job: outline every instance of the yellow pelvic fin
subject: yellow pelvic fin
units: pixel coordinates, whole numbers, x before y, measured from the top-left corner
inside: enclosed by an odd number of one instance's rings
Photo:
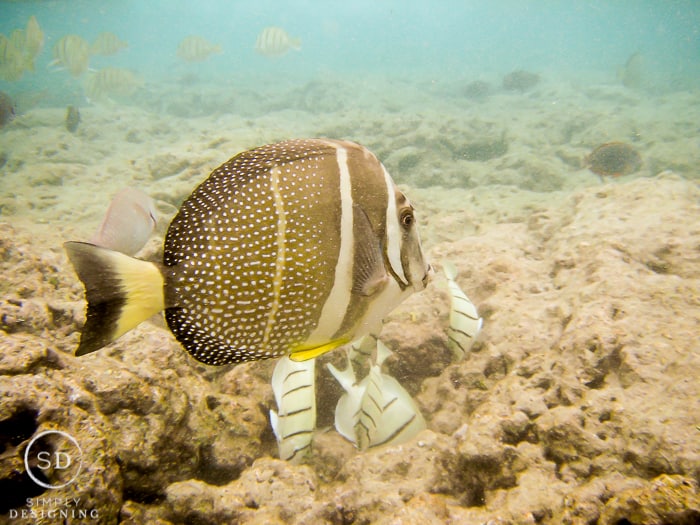
[[[298,347],[292,350],[289,357],[292,361],[304,361],[315,358],[338,347],[350,342],[350,338],[341,338],[319,346],[309,347]]]

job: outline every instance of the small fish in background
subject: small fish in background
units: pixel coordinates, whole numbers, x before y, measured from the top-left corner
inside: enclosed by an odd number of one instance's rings
[[[0,128],[4,127],[16,118],[16,112],[15,105],[11,97],[7,93],[0,91]]]
[[[644,56],[639,52],[635,52],[629,57],[624,66],[621,66],[617,71],[617,79],[626,87],[632,89],[639,89],[645,87],[645,81],[646,69]]]
[[[71,133],[75,133],[77,131],[81,118],[79,110],[76,106],[69,105],[66,112],[65,125],[66,129]]]
[[[198,361],[214,366],[288,356],[295,361],[309,360],[365,335],[403,300],[426,287],[431,269],[423,255],[413,208],[407,197],[399,190],[382,164],[369,150],[352,142],[327,139],[300,139],[271,144],[240,153],[213,171],[185,201],[167,229],[162,265],[141,260],[87,243],[71,242],[63,244],[77,273],[86,287],[87,315],[76,356],[99,350],[162,309],[171,332],[187,351]]]
[[[106,67],[94,72],[90,72],[86,75],[84,83],[85,92],[87,97],[92,100],[96,100],[105,99],[111,96],[130,96],[139,88],[143,85],[142,79],[132,72],[126,69]]]
[[[27,60],[27,68],[34,72],[34,62],[36,58],[41,52],[44,46],[45,37],[44,33],[41,29],[35,16],[32,15],[28,20],[25,32],[25,41],[24,50],[23,50]]]
[[[416,403],[401,385],[393,377],[381,372],[381,366],[392,353],[380,340],[376,340],[376,348],[368,375],[358,383],[354,372],[350,355],[348,353],[348,364],[342,372],[329,363],[327,367],[345,391],[337,404],[335,414],[335,428],[341,435],[356,445],[359,450],[386,445],[405,443],[414,437],[427,426]]]
[[[540,81],[540,77],[538,74],[523,70],[515,70],[505,75],[502,81],[502,85],[505,90],[514,91],[518,91],[522,93],[531,89],[537,85]]]
[[[447,279],[448,287],[451,298],[451,307],[449,319],[448,338],[448,345],[452,351],[455,362],[465,358],[481,331],[483,320],[479,315],[475,306],[457,284],[456,279],[458,274],[455,266],[449,262],[443,262],[443,270]]]
[[[288,460],[295,463],[299,462],[310,453],[313,434],[316,424],[315,371],[315,359],[310,359],[306,361],[296,362],[285,356],[278,360],[273,373],[271,383],[278,411],[270,410],[271,425],[278,443],[280,459]]]
[[[620,142],[609,142],[597,146],[589,155],[584,158],[584,166],[601,177],[606,176],[618,177],[636,172],[642,167],[642,160],[640,155],[635,148],[628,144]]]
[[[211,54],[217,54],[222,52],[221,46],[213,44],[207,40],[200,36],[193,35],[184,38],[179,44],[177,51],[177,56],[185,62],[200,62],[206,60]]]
[[[284,29],[277,27],[267,27],[261,31],[257,38],[255,46],[255,51],[260,54],[267,57],[278,57],[284,55],[290,50],[301,51],[301,39],[290,37]]]
[[[90,240],[91,244],[128,255],[132,255],[139,251],[146,243],[156,225],[156,212],[154,203],[150,196],[139,190],[131,188],[125,188],[116,194],[112,200],[101,225]]]
[[[17,48],[15,44],[4,35],[0,34],[0,79],[11,82],[20,80],[26,68],[26,62],[21,50]]]
[[[96,38],[90,46],[90,54],[92,55],[111,56],[128,47],[128,43],[122,40],[115,34],[111,32],[101,32]]]
[[[72,76],[79,77],[88,70],[90,50],[88,42],[78,35],[70,34],[63,37],[57,41],[53,48],[53,53],[54,59],[50,65],[57,65],[63,67],[69,71]]]

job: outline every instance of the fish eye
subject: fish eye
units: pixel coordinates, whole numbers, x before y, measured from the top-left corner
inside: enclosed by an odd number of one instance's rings
[[[405,229],[409,229],[415,221],[414,216],[412,210],[409,209],[402,212],[400,220],[401,224]]]

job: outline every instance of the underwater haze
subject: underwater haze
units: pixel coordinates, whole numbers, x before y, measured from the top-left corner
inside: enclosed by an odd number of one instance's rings
[[[488,72],[505,73],[516,68],[585,74],[588,70],[614,70],[634,52],[642,52],[664,74],[697,79],[700,9],[695,1],[668,2],[640,1],[449,2],[274,2],[209,2],[2,2],[1,32],[8,34],[13,28],[23,26],[31,14],[38,18],[46,34],[46,51],[64,34],[74,33],[90,40],[102,31],[111,30],[130,43],[129,49],[116,59],[118,64],[154,76],[167,73],[175,64],[175,50],[180,39],[190,34],[203,35],[222,46],[224,52],[207,66],[210,73],[242,80],[248,75],[280,69],[286,75],[308,78],[327,70],[339,71],[399,72],[410,75],[431,74],[439,80]],[[252,52],[256,36],[265,26],[279,26],[302,39],[304,52],[272,66]],[[42,70],[52,57],[47,51],[41,61]]]
[[[243,523],[335,524],[456,523],[635,525],[700,523],[700,102],[700,3],[696,1],[200,1],[0,1],[0,523],[206,524]],[[261,247],[278,250],[272,285],[254,273]],[[413,206],[390,199],[384,172],[367,150],[340,141],[356,142],[374,154]],[[290,157],[284,169],[250,174],[251,166]],[[314,301],[281,301],[283,285]],[[314,344],[288,343],[312,325]],[[186,286],[175,278],[199,252]],[[109,308],[92,286],[112,285]],[[327,292],[331,277],[347,287],[347,294]],[[352,250],[327,257],[350,234]],[[290,352],[313,359],[257,358]],[[322,202],[337,178],[347,185]],[[259,346],[245,342],[259,332],[266,334]],[[199,186],[221,165],[215,184]],[[150,295],[128,285],[147,282]],[[380,312],[359,324],[359,312]]]

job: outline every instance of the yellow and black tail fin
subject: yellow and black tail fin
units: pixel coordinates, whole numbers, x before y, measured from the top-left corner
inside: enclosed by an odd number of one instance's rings
[[[85,288],[87,307],[86,321],[76,355],[81,356],[97,350],[112,342],[154,314],[164,309],[164,278],[158,266],[153,263],[133,258],[124,254],[84,242],[68,242],[63,245],[69,258]]]

